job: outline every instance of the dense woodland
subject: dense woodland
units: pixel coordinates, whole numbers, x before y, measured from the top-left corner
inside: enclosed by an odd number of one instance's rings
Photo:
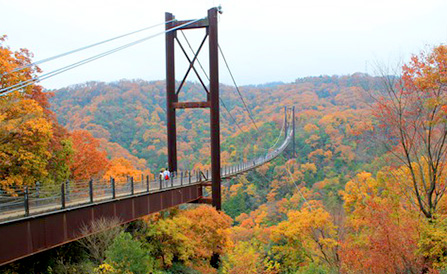
[[[102,220],[85,227],[84,233],[114,227],[81,240],[22,260],[0,269],[5,273],[327,273],[445,273],[447,268],[447,211],[445,158],[447,151],[447,46],[439,46],[413,56],[400,70],[400,75],[384,74],[376,77],[359,73],[343,76],[325,76],[301,78],[292,83],[277,83],[240,87],[256,120],[259,131],[252,125],[234,89],[221,84],[221,98],[241,127],[237,125],[223,108],[221,112],[222,164],[230,164],[265,153],[275,144],[283,125],[285,106],[296,106],[296,149],[253,171],[223,183],[223,212],[218,212],[208,205],[187,205],[152,215],[123,227],[114,225],[119,220]],[[51,187],[63,181],[154,174],[166,165],[165,83],[161,81],[123,80],[111,83],[90,82],[48,92],[33,84],[24,90],[0,97],[0,188],[13,196],[15,189],[40,182]],[[209,116],[207,110],[181,110],[177,115],[179,169],[203,169],[209,166]],[[16,72],[11,71],[31,62],[32,55],[26,50],[11,52],[3,37],[0,49],[0,87],[7,87],[35,76],[39,69],[32,67]],[[206,97],[199,84],[188,82],[182,90],[180,100],[197,101]]]

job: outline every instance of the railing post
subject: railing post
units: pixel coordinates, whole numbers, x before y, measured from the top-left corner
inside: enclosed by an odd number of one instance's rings
[[[189,184],[191,184],[191,171],[190,170],[188,171],[189,177]]]
[[[149,175],[146,175],[146,188],[147,192],[150,192],[150,188]]]
[[[36,182],[36,188],[35,186],[36,192],[36,197],[39,198],[40,198],[40,182]]]
[[[171,183],[171,187],[173,187],[173,179],[175,174],[176,173],[172,172],[170,178]]]
[[[89,190],[90,202],[93,203],[93,179],[90,179],[89,184]]]
[[[292,153],[292,157],[296,157],[296,152],[295,135],[295,106],[293,106],[292,109],[292,148],[293,152]]]
[[[287,111],[287,106],[285,106],[284,109],[284,113],[285,117],[284,115],[285,119],[284,122],[285,128],[284,126],[285,130],[285,132],[284,136],[286,141],[287,137],[288,126]]]
[[[65,201],[65,185],[63,182],[61,185],[61,203],[62,209],[65,209],[66,206]]]
[[[206,178],[208,181],[209,177],[209,170],[206,170]]]
[[[69,184],[69,180],[67,179],[65,183],[66,184],[65,188],[66,196],[66,200],[69,201],[70,197],[70,191]]]
[[[130,179],[131,193],[131,195],[134,195],[134,179],[131,175]]]
[[[162,179],[163,179],[161,174],[159,175],[159,179],[160,191],[162,188]]]
[[[29,193],[28,186],[25,186],[24,193],[24,202],[25,216],[29,216]]]
[[[181,171],[180,182],[182,186],[183,184],[183,171]]]
[[[116,192],[115,183],[115,179],[112,177],[110,177],[111,184],[112,190],[112,199],[115,199],[116,197]]]

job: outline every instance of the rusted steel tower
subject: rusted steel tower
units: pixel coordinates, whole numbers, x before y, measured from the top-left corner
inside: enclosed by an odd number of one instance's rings
[[[212,194],[212,203],[215,208],[221,210],[221,182],[220,143],[219,96],[219,80],[218,57],[218,39],[217,16],[220,8],[213,8],[208,11],[208,15],[205,19],[179,21],[170,13],[165,13],[166,26],[166,30],[174,28],[176,29],[166,33],[166,73],[167,103],[168,164],[170,171],[177,171],[176,121],[176,109],[197,108],[210,108],[211,158]],[[185,82],[187,77],[191,70],[194,71],[207,94],[207,100],[202,102],[179,102],[178,95]],[[182,44],[177,38],[177,30],[206,28],[206,33],[197,51],[192,59],[189,58]],[[204,83],[194,66],[198,56],[207,38],[209,41],[209,74],[210,82],[208,88]],[[183,79],[177,89],[175,83],[175,41],[177,43],[189,62],[189,66]]]

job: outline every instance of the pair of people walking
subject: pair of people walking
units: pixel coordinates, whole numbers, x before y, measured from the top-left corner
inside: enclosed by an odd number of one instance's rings
[[[169,180],[171,178],[171,174],[169,170],[167,169],[161,169],[160,172],[160,177],[165,180]]]
[[[168,185],[169,181],[170,180],[172,175],[170,171],[166,168],[167,169],[161,169],[160,171],[160,175],[159,175],[162,181],[163,180],[164,180],[166,184],[166,186]]]

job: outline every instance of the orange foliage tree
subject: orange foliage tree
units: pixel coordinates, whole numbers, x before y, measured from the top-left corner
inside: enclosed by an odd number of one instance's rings
[[[400,190],[391,174],[380,172],[377,181],[370,173],[362,172],[346,184],[345,189],[342,193],[347,217],[347,228],[346,237],[342,246],[341,254],[343,270],[349,273],[421,273],[424,259],[418,253],[418,244],[420,225],[417,212],[411,204],[405,198],[405,193]]]
[[[107,180],[111,177],[117,179],[117,182],[125,182],[124,178],[132,177],[136,180],[140,180],[142,175],[150,177],[148,178],[153,180],[154,176],[149,169],[142,171],[137,169],[132,165],[131,161],[121,157],[119,158],[115,158],[111,160],[108,168],[103,177],[103,178]]]
[[[106,152],[99,150],[99,141],[92,136],[88,131],[84,130],[76,130],[72,132],[71,136],[73,144],[74,154],[73,161],[71,165],[71,174],[74,179],[88,179],[101,176],[106,170],[109,164],[109,162],[106,156]]]

